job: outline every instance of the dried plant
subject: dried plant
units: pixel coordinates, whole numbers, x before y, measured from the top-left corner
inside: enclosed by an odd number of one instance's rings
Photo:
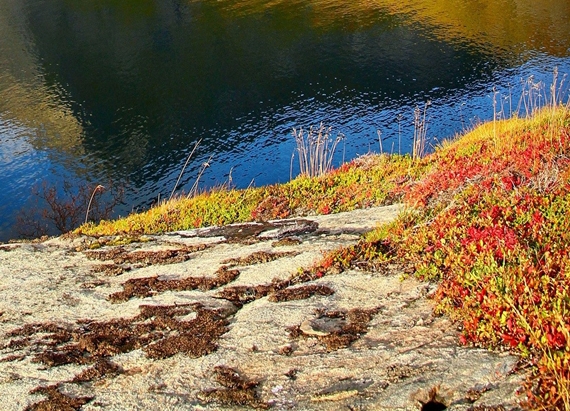
[[[412,157],[414,161],[418,160],[424,156],[426,152],[427,132],[427,108],[431,105],[431,101],[427,101],[424,106],[423,112],[417,105],[414,111],[414,129],[412,151]]]
[[[332,169],[332,162],[335,151],[339,142],[344,139],[344,135],[340,134],[334,139],[331,138],[331,127],[326,128],[322,122],[317,130],[311,126],[307,133],[301,127],[298,131],[295,127],[292,132],[296,142],[299,159],[300,173],[312,177],[321,175]]]
[[[211,155],[206,162],[203,163],[201,167],[197,177],[192,187],[187,196],[187,198],[190,198],[196,195],[197,195],[198,191],[199,181],[201,177],[207,168],[210,167],[210,163],[213,157],[213,155]]]
[[[115,207],[123,201],[124,193],[124,188],[111,183],[107,184],[106,188],[100,184],[96,186],[85,184],[77,188],[65,180],[62,188],[44,182],[40,187],[36,187],[31,191],[35,201],[35,205],[21,211],[17,217],[17,230],[20,236],[27,238],[35,238],[58,232],[65,233],[77,227],[82,223],[88,221],[91,215],[90,221],[97,221],[110,218]]]
[[[200,139],[195,143],[193,148],[189,154],[183,167],[174,186],[169,198],[169,200],[171,200],[177,188],[181,178],[191,158],[196,150],[200,144],[202,140]]]

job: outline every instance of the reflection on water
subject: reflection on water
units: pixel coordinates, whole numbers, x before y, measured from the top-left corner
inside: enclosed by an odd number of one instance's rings
[[[338,26],[346,30],[358,30],[365,26],[376,25],[380,15],[399,16],[407,25],[419,24],[430,31],[429,35],[445,41],[470,43],[478,48],[489,48],[492,53],[498,50],[516,57],[516,53],[532,50],[540,50],[553,55],[566,56],[568,52],[568,43],[570,8],[570,2],[555,0],[498,0],[494,1],[466,0],[356,0],[349,2],[342,0],[295,0],[246,0],[242,1],[226,0],[210,0],[215,2],[234,16],[267,13],[281,7],[304,8],[309,3],[312,16],[311,25],[327,30],[332,26]]]
[[[124,213],[169,193],[193,143],[202,138],[200,151],[186,171],[182,186],[188,189],[202,163],[212,154],[214,158],[202,181],[207,185],[223,183],[231,172],[236,186],[288,181],[294,144],[290,134],[291,128],[324,122],[348,137],[342,151],[347,159],[377,148],[376,129],[383,129],[384,148],[409,150],[411,114],[415,105],[431,99],[430,137],[445,138],[472,124],[475,118],[488,118],[493,109],[488,95],[493,85],[516,94],[522,77],[532,74],[547,81],[555,64],[561,72],[570,72],[570,5],[564,0],[465,0],[373,0],[347,2],[338,0],[78,0],[0,0],[0,127],[0,240],[10,235],[16,210],[29,203],[31,187],[43,180],[99,183],[110,179],[129,183]]]

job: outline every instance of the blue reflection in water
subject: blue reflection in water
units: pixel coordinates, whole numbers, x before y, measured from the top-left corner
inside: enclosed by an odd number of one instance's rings
[[[0,241],[15,235],[14,225],[18,209],[34,206],[31,190],[45,182],[61,186],[63,182],[103,184],[110,180],[127,184],[125,203],[117,212],[122,215],[169,195],[189,153],[197,139],[203,142],[181,180],[180,191],[190,190],[203,163],[213,157],[201,180],[201,188],[226,183],[230,174],[236,187],[284,182],[297,173],[297,165],[290,169],[295,146],[291,129],[325,124],[346,138],[337,149],[334,164],[379,149],[377,130],[381,131],[384,152],[410,152],[414,109],[428,102],[428,136],[432,145],[493,116],[493,95],[505,114],[516,108],[521,91],[521,82],[531,76],[550,85],[554,66],[562,73],[570,73],[570,52],[548,52],[548,39],[535,47],[495,45],[475,38],[441,38],[441,31],[381,10],[363,14],[351,9],[319,22],[309,0],[285,3],[261,13],[255,10],[256,4],[237,12],[226,2],[199,1],[188,3],[154,0],[142,0],[133,8],[131,2],[46,0],[42,2],[3,0],[0,4],[0,37],[7,39],[0,46]]]

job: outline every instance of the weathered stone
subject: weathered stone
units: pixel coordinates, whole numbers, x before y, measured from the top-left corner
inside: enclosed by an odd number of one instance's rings
[[[418,410],[435,406],[453,410],[518,408],[516,391],[525,375],[518,371],[516,356],[459,346],[457,328],[445,317],[433,317],[430,296],[436,286],[410,278],[402,282],[396,266],[387,267],[381,272],[353,270],[292,286],[286,281],[301,268],[308,268],[322,257],[323,252],[356,242],[361,234],[395,218],[401,207],[391,206],[334,215],[186,231],[135,239],[55,238],[40,244],[0,244],[0,410],[21,410],[44,401],[75,402],[85,410],[195,410],[267,408],[306,410]],[[125,284],[147,284],[149,291],[134,293],[114,304],[108,297],[123,290]],[[223,297],[233,290],[265,291],[236,305]],[[111,264],[87,257],[114,255],[114,251],[128,257]],[[138,265],[131,256],[159,256]],[[170,257],[172,250],[188,250],[188,255]],[[203,349],[191,350],[195,340],[205,344]],[[237,263],[231,276],[219,277]],[[85,252],[98,243],[96,252]],[[281,238],[295,239],[277,243]]]

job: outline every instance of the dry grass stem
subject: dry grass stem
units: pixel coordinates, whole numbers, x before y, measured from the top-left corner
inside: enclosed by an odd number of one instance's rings
[[[344,135],[339,134],[337,138],[333,140],[330,134],[332,128],[326,128],[322,122],[316,131],[312,126],[307,133],[301,128],[298,130],[294,128],[292,133],[296,141],[299,158],[300,173],[312,177],[321,175],[331,170],[333,157],[336,149],[339,142],[344,139]]]
[[[414,161],[420,159],[424,156],[426,152],[427,132],[427,108],[431,105],[431,101],[427,101],[424,106],[423,113],[417,105],[414,111],[414,132],[413,136],[412,157]]]
[[[171,200],[177,188],[181,178],[191,158],[196,150],[200,144],[202,140],[200,139],[195,143],[193,148],[188,156],[184,165],[180,173],[171,193],[169,197],[169,200]]]

